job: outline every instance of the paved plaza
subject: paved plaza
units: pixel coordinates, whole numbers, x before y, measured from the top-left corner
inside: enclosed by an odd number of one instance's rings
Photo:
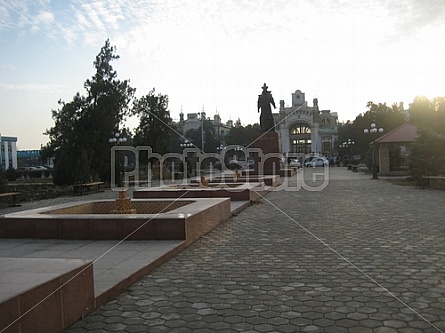
[[[314,175],[322,170],[309,168],[291,178],[290,184],[293,191],[282,190],[269,193],[259,204],[252,205],[144,277],[119,296],[65,330],[66,333],[101,332],[367,332],[445,332],[445,191],[399,186],[384,180],[373,180],[370,176],[348,171],[344,168],[331,168],[326,182],[319,174],[316,183],[311,182]],[[297,191],[302,183],[307,184]]]

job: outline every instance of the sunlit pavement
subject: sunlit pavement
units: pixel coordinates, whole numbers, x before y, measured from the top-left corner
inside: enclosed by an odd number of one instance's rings
[[[445,332],[445,191],[419,189],[395,185],[383,180],[373,180],[369,174],[353,173],[343,168],[331,168],[324,180],[322,168],[307,168],[291,178],[289,191],[283,190],[269,193],[261,202],[246,209],[142,279],[114,300],[68,328],[65,332],[342,332]],[[319,173],[316,183],[312,182],[314,173]]]

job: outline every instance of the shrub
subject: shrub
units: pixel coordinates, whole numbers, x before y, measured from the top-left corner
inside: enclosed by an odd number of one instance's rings
[[[433,176],[445,173],[445,137],[442,136],[433,132],[429,129],[424,128],[417,131],[419,135],[416,141],[410,145],[410,156],[408,160],[408,167],[409,165],[411,175],[419,185],[424,186],[422,178],[424,176]]]
[[[9,167],[6,172],[5,174],[8,181],[15,181],[17,179],[16,170],[14,168],[10,167]]]
[[[2,168],[1,166],[0,169],[0,192],[5,192],[7,188],[7,179],[5,175],[5,173]]]

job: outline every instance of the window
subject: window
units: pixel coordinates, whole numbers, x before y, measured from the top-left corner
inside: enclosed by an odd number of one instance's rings
[[[295,153],[299,153],[306,154],[311,152],[311,140],[309,139],[294,139],[293,141],[292,139],[291,152]]]
[[[294,126],[290,129],[290,133],[291,135],[302,134],[309,134],[311,133],[311,129],[309,126],[301,124],[298,124]]]

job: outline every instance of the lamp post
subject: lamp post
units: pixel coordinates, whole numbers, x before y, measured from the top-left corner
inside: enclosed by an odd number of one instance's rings
[[[192,143],[186,139],[183,143],[180,144],[180,147],[185,148],[192,147],[194,146],[193,143]]]
[[[201,113],[201,149],[203,153],[204,151],[204,115],[205,114]]]
[[[192,173],[194,169],[194,159],[192,155],[194,155],[192,153],[188,152],[183,163],[184,163],[186,163],[186,166],[183,164],[183,171],[186,170],[187,170],[186,176],[190,176]],[[184,149],[186,148],[190,148],[195,146],[193,143],[186,139],[185,138],[183,143],[180,143],[180,147]]]
[[[374,134],[378,133],[382,133],[384,130],[383,128],[379,128],[375,123],[374,121],[373,121],[370,126],[372,128],[368,129],[364,129],[364,134],[371,134],[374,135],[374,140],[373,139],[372,146],[372,169],[373,179],[378,179],[378,167],[377,163],[378,157],[377,155],[378,151],[375,146],[377,144],[374,142],[375,138]]]
[[[116,132],[113,137],[112,137],[108,139],[109,143],[115,145],[119,145],[126,142],[127,140],[127,138],[123,137],[120,136],[120,133]],[[121,176],[122,169],[119,152],[117,152],[117,165],[118,177],[117,182],[119,187],[123,188],[122,175]]]
[[[355,142],[350,139],[347,139],[347,140],[338,146],[341,148],[345,148],[345,151],[349,154],[345,155],[348,156],[348,161],[350,158],[350,150],[348,148],[353,145],[355,145]]]
[[[200,116],[201,128],[201,151],[204,152],[204,123],[206,112],[205,114],[204,109],[203,107],[203,111],[196,113]]]

